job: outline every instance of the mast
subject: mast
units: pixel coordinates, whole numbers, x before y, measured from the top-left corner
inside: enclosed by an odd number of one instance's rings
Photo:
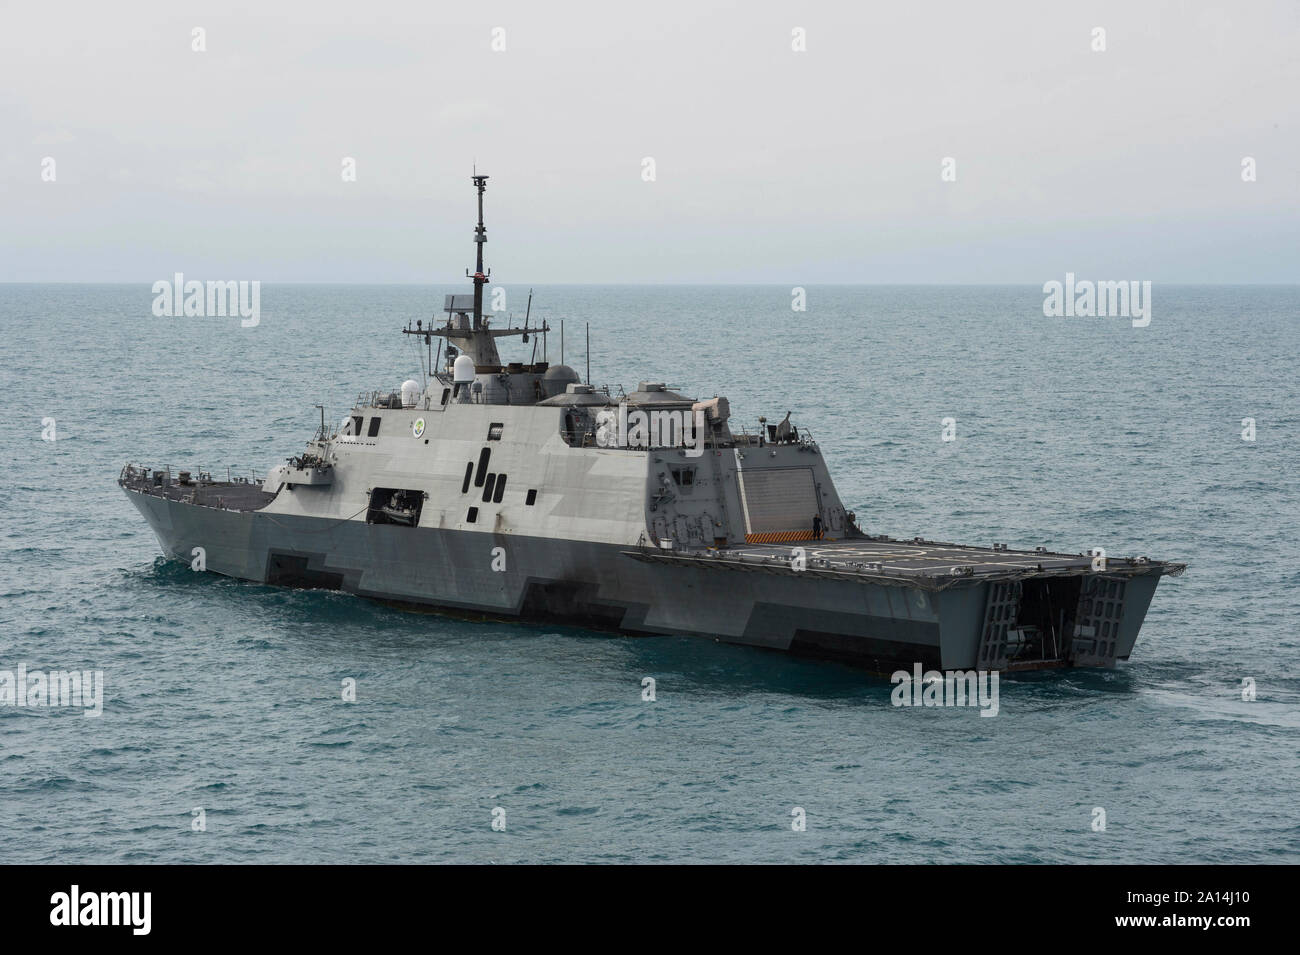
[[[486,232],[483,216],[483,197],[488,176],[475,174],[471,176],[477,190],[478,198],[478,220],[474,239],[476,246],[476,269],[472,276],[474,284],[474,304],[473,327],[476,331],[482,327],[482,304],[483,288],[490,275],[490,271],[485,272],[484,265],[483,247],[486,241]]]
[[[531,309],[531,289],[529,300],[529,311],[523,327],[491,328],[483,312],[483,288],[490,279],[491,272],[484,267],[484,244],[487,240],[483,214],[483,197],[488,176],[475,172],[472,178],[478,194],[478,219],[474,237],[476,248],[476,267],[473,273],[466,271],[466,275],[473,280],[473,296],[452,294],[445,295],[446,323],[436,326],[432,320],[425,327],[419,319],[413,329],[409,324],[402,334],[424,336],[430,352],[432,336],[447,340],[448,362],[454,354],[453,348],[472,359],[480,372],[500,366],[501,362],[495,339],[508,336],[523,336],[525,343],[530,334],[542,333],[544,349],[549,325],[544,319],[538,327],[529,325]],[[443,353],[439,345],[439,361]],[[431,362],[430,375],[435,373]]]

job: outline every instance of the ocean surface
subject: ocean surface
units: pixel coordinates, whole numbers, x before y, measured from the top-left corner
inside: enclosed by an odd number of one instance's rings
[[[737,426],[785,416],[820,442],[843,498],[870,533],[1144,555],[1188,562],[1186,575],[1162,581],[1131,660],[1114,669],[1005,676],[995,719],[972,708],[895,708],[888,680],[841,666],[684,637],[623,638],[571,629],[475,622],[397,610],[338,593],[286,590],[235,582],[164,561],[149,528],[114,483],[123,462],[265,470],[304,449],[324,406],[335,425],[359,393],[419,376],[418,347],[397,331],[464,287],[263,286],[260,325],[244,329],[237,318],[155,318],[150,286],[0,285],[0,386],[10,406],[0,445],[0,670],[102,670],[104,713],[0,705],[0,862],[592,862],[1159,863],[1300,862],[1300,396],[1300,287],[1155,287],[1149,327],[1121,318],[1045,318],[1040,287],[808,287],[806,312],[792,312],[790,287],[537,287],[531,317],[552,322],[548,358],[557,361],[562,318],[567,363],[585,370],[585,325],[590,322],[594,384],[662,380],[701,397],[728,395]],[[528,288],[506,286],[509,311],[521,318]],[[944,417],[956,419],[956,441],[940,440]],[[656,701],[642,701],[642,678],[656,679]],[[346,679],[357,680],[357,703],[340,699]]]

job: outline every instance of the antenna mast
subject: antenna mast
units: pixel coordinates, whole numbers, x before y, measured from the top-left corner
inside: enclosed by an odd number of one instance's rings
[[[482,304],[483,288],[490,275],[490,271],[484,272],[483,246],[486,241],[486,231],[483,218],[483,197],[488,176],[475,174],[471,176],[478,192],[478,223],[475,231],[476,257],[476,269],[472,276],[474,283],[474,304],[473,327],[476,331],[482,327]]]

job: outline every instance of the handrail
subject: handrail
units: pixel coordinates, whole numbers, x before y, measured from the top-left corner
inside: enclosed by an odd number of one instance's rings
[[[227,478],[225,482],[217,480],[214,475],[219,473],[219,469],[200,466],[179,467],[171,464],[165,464],[154,467],[128,461],[119,472],[119,481],[124,481],[130,478],[151,479],[154,472],[161,472],[166,475],[165,480],[168,485],[174,482],[175,476],[184,471],[201,478],[205,475],[212,484],[233,483],[262,484],[266,477],[259,478],[256,467],[244,465],[226,465]]]

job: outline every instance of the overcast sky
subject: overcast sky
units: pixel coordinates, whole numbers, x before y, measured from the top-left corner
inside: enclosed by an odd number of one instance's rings
[[[472,264],[472,163],[488,175],[488,259],[498,282],[872,282],[1044,282],[1072,270],[1082,277],[1180,282],[1300,282],[1300,5],[1293,0],[1083,3],[863,2],[446,3],[440,2],[0,2],[0,281],[141,281],[169,278],[448,283]],[[1256,160],[1257,182],[1242,182],[1242,158]],[[356,159],[356,182],[342,181],[343,157]],[[956,182],[941,180],[943,158],[955,158]],[[806,52],[791,50],[793,29],[806,30]],[[206,53],[193,51],[195,27],[205,30]],[[1105,52],[1093,51],[1095,27],[1105,28]],[[655,159],[655,181],[643,180],[643,158]],[[504,29],[505,51],[493,51],[493,28]]]

